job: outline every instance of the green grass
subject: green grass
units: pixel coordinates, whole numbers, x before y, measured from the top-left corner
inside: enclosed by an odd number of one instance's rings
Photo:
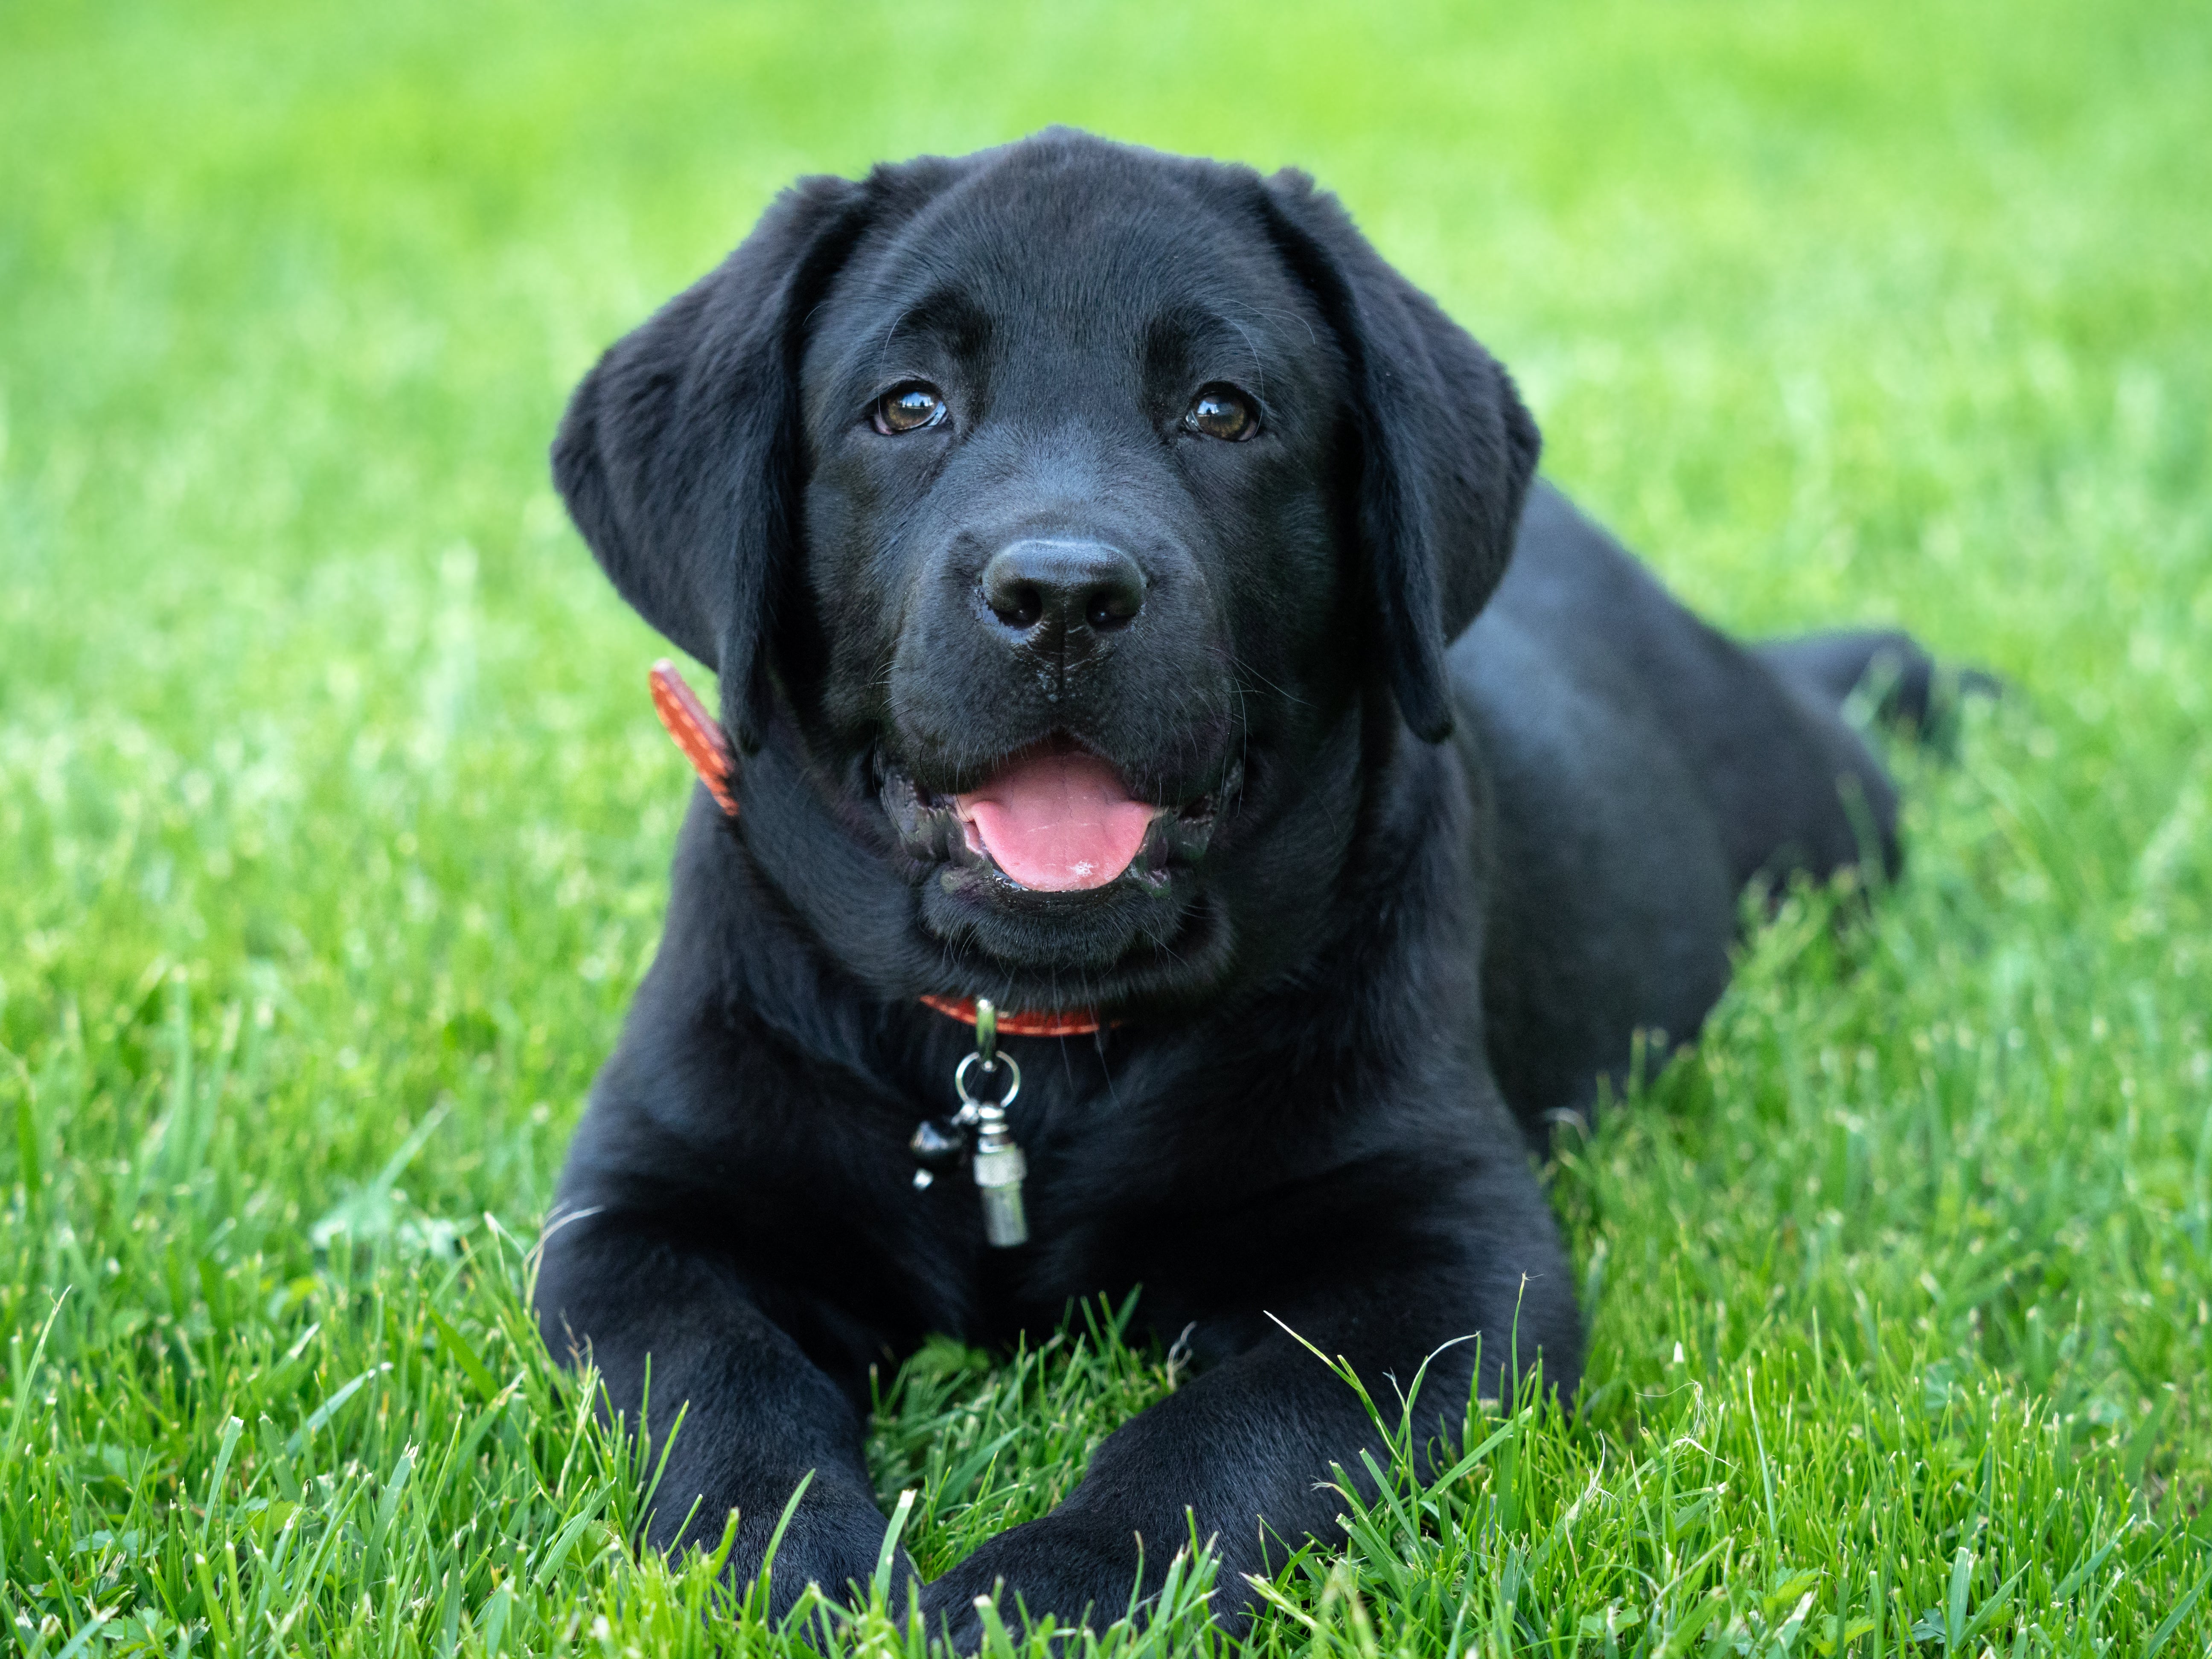
[[[1165,146],[1308,166],[1520,374],[1549,435],[1548,467],[1711,617],[1746,631],[1893,618],[2016,686],[1942,768],[1906,755],[1912,868],[1861,927],[1803,893],[1755,941],[1705,1038],[1552,1170],[1594,1321],[1585,1411],[1570,1424],[1522,1401],[1476,1408],[1465,1471],[1425,1487],[1397,1473],[1340,1555],[1310,1551],[1269,1589],[1255,1646],[1282,1654],[2204,1653],[2212,1632],[2212,27],[2200,6],[1711,3],[1340,9],[1198,5],[94,7],[31,0],[0,14],[0,1638],[26,1655],[761,1652],[919,1653],[915,1634],[881,1613],[814,1638],[713,1599],[711,1563],[637,1559],[635,1460],[542,1357],[522,1310],[527,1250],[580,1100],[655,939],[685,769],[648,715],[641,675],[656,644],[597,578],[544,481],[543,447],[566,389],[598,348],[722,252],[787,178],[1072,121]],[[1168,1356],[1124,1346],[1116,1309],[1008,1361],[933,1347],[884,1389],[874,1464],[930,1571],[1064,1493],[1101,1434],[1176,1382]],[[1099,1638],[1114,1653],[1204,1644],[1194,1561],[1158,1624]]]

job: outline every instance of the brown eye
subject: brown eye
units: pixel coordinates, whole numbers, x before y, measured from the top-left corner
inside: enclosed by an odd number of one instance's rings
[[[941,394],[934,388],[921,383],[908,383],[894,388],[878,400],[872,416],[874,429],[887,435],[897,435],[939,424],[945,417],[946,407]]]
[[[1185,429],[1200,434],[1230,441],[1240,441],[1251,436],[1258,428],[1258,414],[1248,398],[1234,388],[1224,385],[1212,385],[1200,389],[1182,421]]]

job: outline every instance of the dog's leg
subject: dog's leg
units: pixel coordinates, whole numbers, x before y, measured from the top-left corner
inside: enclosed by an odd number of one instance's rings
[[[749,1583],[759,1572],[771,1534],[798,1483],[812,1477],[771,1565],[772,1607],[781,1617],[811,1580],[836,1597],[872,1574],[885,1528],[864,1465],[865,1419],[853,1399],[757,1305],[732,1266],[636,1217],[601,1211],[556,1226],[549,1234],[536,1297],[541,1327],[553,1352],[588,1352],[606,1388],[605,1407],[650,1425],[652,1464],[669,1449],[645,1536],[657,1548],[717,1546],[731,1509],[741,1517],[727,1571],[732,1583]],[[907,1565],[902,1558],[891,1605],[904,1606]]]
[[[1212,1542],[1219,1565],[1212,1607],[1218,1621],[1237,1632],[1249,1620],[1245,1573],[1271,1571],[1307,1535],[1333,1537],[1346,1499],[1330,1483],[1334,1467],[1359,1475],[1363,1449],[1387,1463],[1382,1433],[1354,1390],[1283,1326],[1324,1353],[1348,1359],[1395,1431],[1401,1410],[1397,1388],[1410,1389],[1424,1361],[1435,1354],[1413,1416],[1417,1451],[1423,1456],[1459,1434],[1479,1358],[1485,1391],[1496,1391],[1516,1363],[1525,1371],[1542,1355],[1547,1381],[1571,1392],[1578,1361],[1575,1316],[1563,1282],[1522,1299],[1499,1273],[1468,1271],[1376,1278],[1281,1310],[1283,1327],[1254,1311],[1198,1323],[1194,1346],[1221,1355],[1215,1364],[1103,1442],[1078,1488],[1050,1515],[998,1535],[923,1591],[924,1611],[964,1650],[981,1639],[975,1598],[990,1594],[1010,1626],[1052,1613],[1064,1625],[1085,1619],[1096,1629],[1121,1615],[1133,1592],[1156,1590],[1174,1554],[1192,1538]],[[1444,1348],[1455,1337],[1480,1333],[1480,1340]]]
[[[1943,669],[1910,635],[1897,630],[1841,630],[1757,643],[1753,649],[1787,680],[1804,687],[1832,706],[1842,704],[1856,692],[1869,698],[1872,716],[1881,724],[1940,739],[1961,697],[2001,696],[2003,686],[1993,675],[1975,668]]]

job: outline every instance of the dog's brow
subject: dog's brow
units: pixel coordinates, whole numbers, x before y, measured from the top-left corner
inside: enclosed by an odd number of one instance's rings
[[[884,330],[879,341],[876,361],[878,372],[892,349],[897,332],[911,315],[913,308],[909,307],[901,309],[891,319]]]
[[[1147,330],[1146,352],[1157,367],[1168,355],[1192,356],[1208,344],[1228,345],[1233,341],[1250,358],[1254,376],[1261,382],[1251,388],[1264,399],[1264,354],[1252,326],[1226,311],[1208,307],[1188,306],[1174,307],[1155,316]]]
[[[1279,307],[1245,306],[1244,309],[1254,317],[1260,319],[1288,319],[1304,331],[1309,344],[1316,345],[1321,343],[1311,318],[1294,309]]]
[[[845,369],[881,380],[891,369],[890,361],[903,339],[933,336],[958,354],[972,356],[979,353],[991,331],[990,315],[962,289],[940,288],[901,304],[880,330],[855,335],[855,349],[842,358]],[[872,352],[861,342],[872,341]]]
[[[1253,342],[1249,330],[1242,323],[1232,318],[1227,318],[1227,321],[1239,334],[1253,360],[1255,383],[1252,390],[1263,404],[1267,400],[1264,362],[1258,348]]]
[[[958,335],[988,335],[991,327],[991,314],[963,288],[942,284],[903,304],[884,334],[887,340],[908,329]]]

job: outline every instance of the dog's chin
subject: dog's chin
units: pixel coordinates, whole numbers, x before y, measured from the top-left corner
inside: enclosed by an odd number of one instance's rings
[[[1125,877],[1100,889],[1073,893],[1037,892],[1022,888],[994,872],[945,866],[921,885],[918,911],[924,927],[959,958],[972,958],[986,985],[1011,972],[1050,987],[1050,999],[1086,1003],[1097,1000],[1111,987],[1177,951],[1197,921],[1194,878],[1148,882]]]
[[[1001,869],[952,798],[933,794],[895,769],[884,773],[880,794],[908,878],[916,888],[920,921],[943,947],[963,984],[947,988],[963,995],[984,988],[1032,1009],[1155,997],[1188,978],[1211,979],[1225,947],[1225,928],[1203,890],[1201,864],[1214,832],[1218,793],[1157,811],[1127,866],[1099,884],[1054,890],[1024,885]]]

